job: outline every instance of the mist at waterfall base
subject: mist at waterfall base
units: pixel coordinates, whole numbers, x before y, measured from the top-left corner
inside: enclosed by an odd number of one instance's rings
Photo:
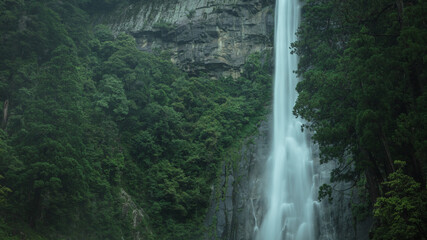
[[[298,27],[300,16],[299,0],[276,0],[275,31],[275,63],[273,113],[274,118],[273,129],[272,150],[266,168],[266,184],[265,197],[268,210],[262,221],[261,225],[256,236],[256,240],[315,240],[314,196],[313,167],[313,162],[311,158],[311,152],[305,136],[301,131],[301,122],[291,113],[297,97],[297,93],[295,89],[298,80],[294,72],[297,68],[298,59],[296,55],[290,53],[290,46],[296,39],[295,33]]]

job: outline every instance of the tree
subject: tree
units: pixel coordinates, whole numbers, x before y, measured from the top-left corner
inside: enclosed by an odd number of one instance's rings
[[[414,132],[415,122],[422,125],[426,110],[421,102],[425,97],[424,86],[419,81],[425,78],[425,64],[422,59],[427,49],[421,39],[426,36],[425,28],[419,19],[425,19],[422,13],[426,3],[421,1],[409,1],[402,5],[390,0],[384,0],[364,2],[357,1],[311,0],[304,6],[302,22],[298,32],[299,39],[294,44],[294,52],[301,56],[298,72],[302,79],[297,88],[299,96],[294,109],[295,115],[303,117],[308,121],[304,126],[314,133],[313,140],[319,144],[321,162],[336,161],[338,167],[332,171],[331,181],[357,181],[363,173],[366,178],[372,204],[381,194],[381,182],[385,181],[396,169],[393,160],[400,159],[408,163],[407,170],[421,185],[425,186],[425,163],[421,160],[425,154],[426,145],[422,140],[425,136],[425,131]]]
[[[414,239],[426,240],[427,226],[426,228],[427,216],[424,214],[427,210],[427,194],[420,185],[411,177],[405,174],[403,170],[406,163],[401,161],[394,161],[395,165],[398,167],[397,170],[389,175],[388,180],[383,183],[384,187],[386,191],[383,197],[379,197],[375,204],[374,215],[377,219],[377,225],[374,231],[373,238],[375,240],[390,240],[405,239],[409,240]]]

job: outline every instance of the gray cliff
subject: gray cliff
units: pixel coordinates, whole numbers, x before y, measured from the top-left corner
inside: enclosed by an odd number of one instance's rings
[[[270,150],[270,127],[273,119],[270,114],[267,119],[259,124],[257,135],[247,138],[240,151],[237,163],[224,164],[222,177],[218,186],[213,191],[211,204],[205,225],[206,224],[210,230],[203,239],[249,240],[254,238],[265,211],[264,206],[263,191],[264,181],[263,183],[264,170]]]
[[[171,55],[171,60],[191,75],[202,73],[207,73],[214,78],[230,76],[236,78],[240,76],[241,69],[248,55],[252,53],[271,49],[273,42],[274,21],[273,17],[274,1],[266,0],[167,0],[163,1],[154,1],[146,3],[142,2],[129,5],[118,9],[111,14],[97,17],[96,22],[105,24],[111,28],[115,34],[122,32],[126,32],[134,36],[140,49],[146,51],[167,50]]]
[[[318,222],[319,229],[318,234],[318,240],[368,240],[373,221],[372,216],[366,213],[367,212],[371,211],[367,203],[364,195],[365,191],[363,190],[364,186],[352,186],[352,183],[344,182],[331,184],[335,190],[332,194],[333,201],[329,201],[325,198],[319,203]],[[317,170],[320,184],[326,183],[330,184],[330,171],[334,168],[334,163],[331,162],[326,164],[318,165]],[[364,208],[359,210],[365,212],[365,216],[356,218],[355,213],[360,208]]]

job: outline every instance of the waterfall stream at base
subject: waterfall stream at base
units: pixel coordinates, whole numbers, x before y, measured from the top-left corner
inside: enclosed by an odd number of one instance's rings
[[[275,27],[275,63],[273,113],[273,135],[271,153],[267,165],[265,198],[267,206],[267,210],[257,234],[257,240],[315,240],[315,209],[316,203],[313,199],[315,195],[314,179],[312,154],[305,135],[301,130],[302,123],[293,116],[292,112],[297,96],[295,88],[298,80],[294,72],[297,68],[298,57],[290,53],[291,43],[297,39],[295,35],[300,19],[300,11],[299,0],[277,0],[276,4]]]

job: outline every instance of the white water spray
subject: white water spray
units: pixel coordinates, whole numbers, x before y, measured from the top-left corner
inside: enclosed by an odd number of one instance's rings
[[[272,152],[267,164],[266,189],[266,197],[268,210],[263,220],[257,236],[257,240],[315,240],[315,226],[313,192],[313,163],[310,149],[306,141],[306,137],[301,131],[301,123],[291,113],[297,97],[295,88],[298,80],[293,71],[297,69],[297,56],[290,54],[290,46],[296,39],[295,33],[300,19],[300,11],[299,0],[277,0],[276,5],[275,32],[275,68],[273,113],[274,118]]]

